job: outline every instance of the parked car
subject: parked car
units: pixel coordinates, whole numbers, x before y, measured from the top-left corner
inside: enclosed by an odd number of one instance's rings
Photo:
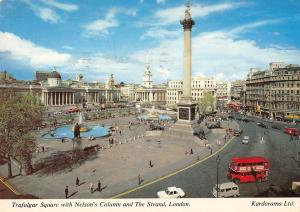
[[[261,122],[257,123],[258,126],[264,128],[268,128],[267,125],[266,125],[263,123],[259,123]]]
[[[242,140],[242,144],[248,144],[249,142],[249,136],[244,136]]]
[[[150,124],[149,128],[150,126],[150,130],[164,130],[164,127],[159,125]]]
[[[215,123],[208,124],[207,128],[210,129],[221,128],[221,123],[219,122]]]
[[[281,130],[283,128],[279,127],[281,126],[275,125],[270,126],[274,129]]]
[[[219,193],[217,193],[217,185],[214,186],[212,193],[214,197],[236,197],[240,196],[239,189],[238,185],[233,182],[229,182],[225,183],[219,184]]]
[[[236,136],[240,136],[243,132],[243,130],[241,129],[237,129],[236,131],[235,129],[233,135]]]
[[[157,192],[157,196],[160,198],[181,198],[185,196],[185,192],[180,188],[178,188],[174,186],[173,187],[169,187],[165,190]]]
[[[73,108],[69,108],[67,111],[68,113],[79,112],[80,112],[80,109],[76,107],[71,107]]]
[[[285,128],[284,129],[284,133],[294,136],[298,136],[299,134],[299,133],[298,129],[294,128],[287,127]]]

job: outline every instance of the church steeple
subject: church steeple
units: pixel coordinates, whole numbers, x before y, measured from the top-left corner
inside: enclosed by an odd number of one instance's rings
[[[143,86],[147,88],[151,88],[153,87],[152,82],[153,82],[152,80],[152,76],[150,64],[149,59],[149,55],[147,55],[145,66],[144,76],[143,81]]]

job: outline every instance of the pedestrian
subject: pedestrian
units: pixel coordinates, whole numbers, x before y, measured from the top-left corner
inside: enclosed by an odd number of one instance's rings
[[[42,146],[42,152],[46,151],[45,150],[44,146]]]
[[[121,136],[121,129],[119,132]]]
[[[191,147],[190,154],[193,154],[193,149]]]
[[[210,151],[211,155],[213,151],[212,148],[213,147],[210,147]]]
[[[68,188],[68,186],[66,186],[65,191],[65,197],[67,200],[68,196],[68,191],[69,193]]]
[[[141,183],[141,177],[139,173],[138,175],[138,185],[142,184]]]
[[[91,181],[89,185],[90,189],[90,193],[93,193],[93,189],[94,191],[93,186],[94,186],[92,182]]]
[[[150,159],[149,164],[150,168],[154,167],[153,166],[152,161]]]
[[[99,179],[98,182],[98,191],[101,192],[101,183]]]
[[[79,186],[79,178],[77,176],[76,181],[76,186]]]

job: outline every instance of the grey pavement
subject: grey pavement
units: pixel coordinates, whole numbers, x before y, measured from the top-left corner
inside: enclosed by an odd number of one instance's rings
[[[64,198],[64,190],[65,186],[69,186],[69,192],[70,198],[107,198],[138,186],[138,175],[140,175],[143,184],[173,172],[206,157],[211,154],[210,150],[192,141],[181,140],[180,137],[175,137],[166,135],[158,136],[145,136],[147,125],[143,123],[138,125],[135,116],[128,117],[116,118],[87,123],[89,124],[104,124],[110,126],[115,126],[122,131],[122,134],[115,133],[111,136],[116,139],[116,144],[110,147],[108,143],[108,138],[98,138],[94,141],[89,141],[83,138],[82,145],[84,147],[97,144],[103,147],[96,154],[77,164],[72,165],[61,171],[55,172],[54,171],[46,174],[39,171],[29,176],[16,176],[8,181],[21,193],[34,195],[40,198]],[[46,147],[46,152],[38,152],[34,154],[33,164],[37,164],[39,161],[47,159],[57,153],[72,150],[73,146],[71,141],[63,143],[59,140],[42,138],[38,140],[39,144]],[[222,140],[225,133],[225,129],[219,129],[209,130],[203,126],[206,132],[207,142],[210,143],[214,152],[218,150],[222,145],[217,145],[217,140]],[[89,184],[93,183],[95,189],[99,179],[104,190],[100,192],[96,190],[91,194]],[[221,126],[225,127],[238,128],[237,122],[223,122]],[[7,166],[3,164],[0,168],[0,175],[6,176]],[[80,186],[75,185],[76,176],[80,181]],[[135,124],[129,128],[128,122],[135,122]],[[171,123],[166,123],[166,128],[171,127]],[[153,167],[148,166],[151,159]],[[44,130],[39,132],[40,135],[46,132]],[[193,154],[189,154],[191,149],[193,149]]]

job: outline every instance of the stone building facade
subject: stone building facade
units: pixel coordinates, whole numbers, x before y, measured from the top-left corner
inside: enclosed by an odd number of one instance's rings
[[[193,101],[197,101],[203,96],[204,92],[210,92],[214,98],[215,96],[216,98],[216,82],[214,79],[202,77],[200,76],[195,76],[197,77],[192,77],[191,88],[191,94]],[[170,80],[169,82],[168,80],[167,95],[166,102],[167,106],[172,107],[173,107],[178,103],[181,98],[183,93],[183,89],[182,87],[183,83],[182,80]]]
[[[155,105],[165,105],[166,101],[166,90],[165,86],[161,85],[153,85],[152,74],[150,66],[148,62],[145,66],[145,70],[143,80],[143,86],[139,87],[135,90],[135,101],[138,102],[146,104]]]
[[[7,91],[11,91],[22,94],[30,93],[37,97],[43,105],[50,107],[54,107],[74,105],[78,106],[91,104],[96,105],[102,105],[118,103],[120,98],[120,88],[115,87],[115,83],[112,74],[104,86],[103,84],[99,83],[85,83],[77,81],[62,81],[61,76],[57,71],[51,71],[53,72],[43,73],[46,77],[41,77],[42,81],[16,81],[12,83],[8,83],[6,82],[0,83],[0,90],[3,92]]]
[[[286,119],[290,116],[296,116],[300,115],[300,65],[286,65],[282,63],[270,63],[270,66],[268,70],[258,70],[254,72],[253,71],[248,75],[246,85],[246,104],[247,108],[250,112],[258,114],[265,117],[282,120],[282,119]]]

